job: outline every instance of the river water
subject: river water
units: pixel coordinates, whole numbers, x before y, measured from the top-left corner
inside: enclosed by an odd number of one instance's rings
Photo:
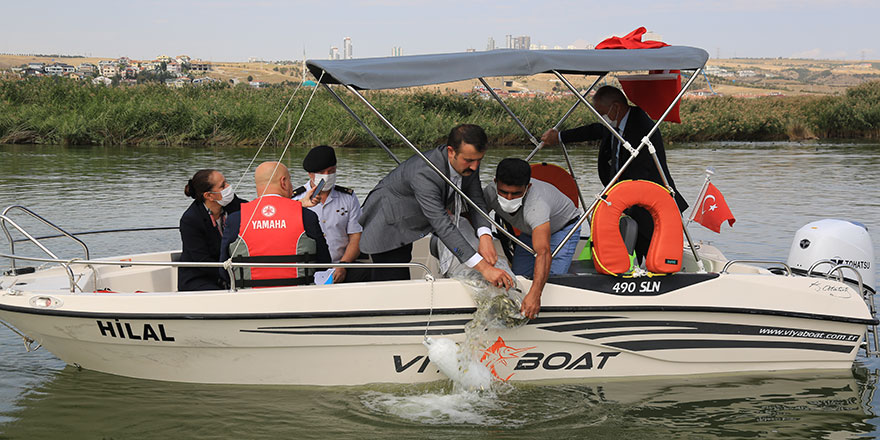
[[[377,385],[358,387],[270,387],[181,384],[130,379],[71,368],[44,350],[26,353],[19,337],[0,326],[0,439],[63,438],[386,438],[652,438],[832,438],[873,437],[880,433],[877,388],[880,360],[859,356],[852,371],[788,373],[624,380],[551,385],[518,384],[487,393],[453,393],[449,382],[412,386]],[[866,224],[873,238],[875,256],[880,254],[880,144],[812,143],[735,143],[681,144],[668,148],[668,161],[678,188],[692,204],[702,183],[706,166],[715,167],[714,184],[721,190],[737,220],[733,229],[724,224],[721,235],[691,224],[692,238],[717,245],[729,258],[785,260],[795,231],[806,223],[823,218],[852,219]],[[231,183],[242,182],[236,192],[245,199],[254,197],[251,162],[256,149],[226,148],[168,148],[0,146],[0,207],[22,204],[72,232],[129,227],[174,226],[190,202],[182,193],[186,180],[199,168],[219,168]],[[338,184],[352,187],[361,199],[392,166],[390,159],[379,149],[339,149]],[[132,234],[83,236],[94,257],[180,248],[176,230]],[[595,177],[596,148],[585,146],[573,150],[573,166],[587,198],[601,189]],[[483,180],[490,178],[498,161],[505,156],[525,157],[527,149],[491,149],[483,165]],[[293,150],[285,158],[296,182],[308,179],[300,166],[305,150]],[[50,249],[62,256],[82,256],[82,249],[62,239],[48,241]],[[13,217],[36,235],[49,235],[49,230],[19,214]],[[564,164],[559,149],[543,151],[535,159]],[[256,162],[278,159],[281,149],[263,149]],[[20,243],[17,252],[38,256],[36,250]]]

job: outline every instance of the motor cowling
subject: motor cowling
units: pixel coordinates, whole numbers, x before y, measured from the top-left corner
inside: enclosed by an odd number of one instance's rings
[[[787,263],[793,270],[807,272],[817,261],[830,260],[835,264],[844,264],[854,267],[861,276],[864,286],[874,292],[875,287],[875,264],[873,246],[870,236],[866,227],[858,222],[835,219],[825,219],[809,223],[798,230],[795,234],[790,250]],[[832,266],[826,263],[815,267],[815,272],[827,272]],[[851,270],[843,269],[843,277],[852,280],[856,279]]]

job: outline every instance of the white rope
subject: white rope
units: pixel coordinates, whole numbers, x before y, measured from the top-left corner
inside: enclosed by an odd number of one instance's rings
[[[263,148],[277,126],[277,125],[289,106],[297,92],[302,86],[301,82],[295,89],[270,130],[269,131],[248,165],[237,183],[233,187],[233,193],[240,186],[244,178],[247,174],[250,168],[254,163]]]
[[[324,75],[324,71],[323,70],[313,91],[305,105],[297,123],[294,128],[273,170],[269,181],[271,182],[275,175],[279,166],[281,165],[281,161],[288,150],[293,138],[294,137],[307,110],[315,94],[318,89]],[[257,194],[257,204],[251,213],[251,216],[245,224],[244,229],[239,236],[246,232],[254,216],[259,209],[264,194],[265,196],[265,188],[263,194]],[[230,257],[236,254],[243,240],[236,240],[236,245],[232,252],[230,252]]]

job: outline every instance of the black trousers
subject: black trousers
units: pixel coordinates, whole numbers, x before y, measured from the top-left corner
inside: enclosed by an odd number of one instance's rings
[[[384,252],[370,255],[372,262],[377,263],[409,263],[412,259],[412,251],[413,245],[411,243],[401,247]],[[388,269],[380,268],[376,268],[372,269],[371,281],[406,280],[410,279],[410,271],[408,267],[392,268]]]
[[[371,280],[372,269],[366,268],[346,268],[346,276],[342,283],[359,282],[363,282]]]

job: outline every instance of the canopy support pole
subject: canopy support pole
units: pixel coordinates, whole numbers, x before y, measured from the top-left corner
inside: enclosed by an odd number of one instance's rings
[[[372,137],[385,152],[399,165],[401,161],[379,138],[353,111],[332,89],[327,83],[320,84],[343,106],[357,123],[369,133]]]
[[[489,85],[484,78],[480,77],[479,80],[494,98],[507,112],[513,119],[518,126],[528,135],[529,139],[536,147],[526,160],[527,163],[532,157],[543,145],[543,141],[539,142],[535,137],[520,120],[510,108],[501,99]],[[569,172],[574,180],[582,208],[585,204],[585,202],[576,178],[572,164],[567,150],[563,144],[562,147],[564,155],[569,171]],[[564,116],[563,121],[572,112],[570,111]]]
[[[503,227],[495,222],[490,216],[479,207],[439,169],[416,147],[360,93],[356,89],[350,85],[344,85],[348,90],[356,96],[387,126],[399,137],[440,177],[470,206],[477,212],[490,222],[496,229],[504,234],[515,243],[525,249],[533,255],[537,255],[535,251],[509,232]]]
[[[579,101],[583,102],[599,119],[620,142],[622,146],[631,151],[630,157],[620,168],[611,180],[591,204],[589,209],[584,213],[574,227],[569,232],[552,253],[552,257],[555,257],[572,235],[579,228],[601,199],[601,195],[606,193],[617,182],[624,171],[634,160],[645,145],[650,145],[649,150],[658,169],[664,185],[674,198],[674,192],[670,187],[655,150],[649,139],[658,129],[659,125],[663,122],[670,111],[679,101],[701,71],[702,67],[692,75],[666,110],[649,132],[641,141],[639,147],[633,150],[628,142],[601,117],[595,109],[576,89],[565,77],[555,70],[553,72],[570,90],[578,96]],[[685,225],[682,221],[682,227],[698,266],[701,261]]]
[[[570,116],[573,112],[581,103],[579,98],[575,103],[563,116],[553,128],[553,129],[558,130],[562,125]],[[597,83],[603,78],[604,78],[605,74],[602,74],[597,78],[589,88],[584,91],[582,95],[585,98]],[[525,159],[527,162],[531,160],[542,147],[543,149],[543,140]],[[563,151],[565,151],[565,147],[566,146],[562,145]]]
[[[538,146],[539,142],[525,126],[510,108],[503,101],[497,94],[489,85],[484,78],[480,77],[478,79],[488,91],[491,95],[503,108],[511,117],[514,121],[521,129],[522,131],[526,133],[530,141],[533,145]]]

